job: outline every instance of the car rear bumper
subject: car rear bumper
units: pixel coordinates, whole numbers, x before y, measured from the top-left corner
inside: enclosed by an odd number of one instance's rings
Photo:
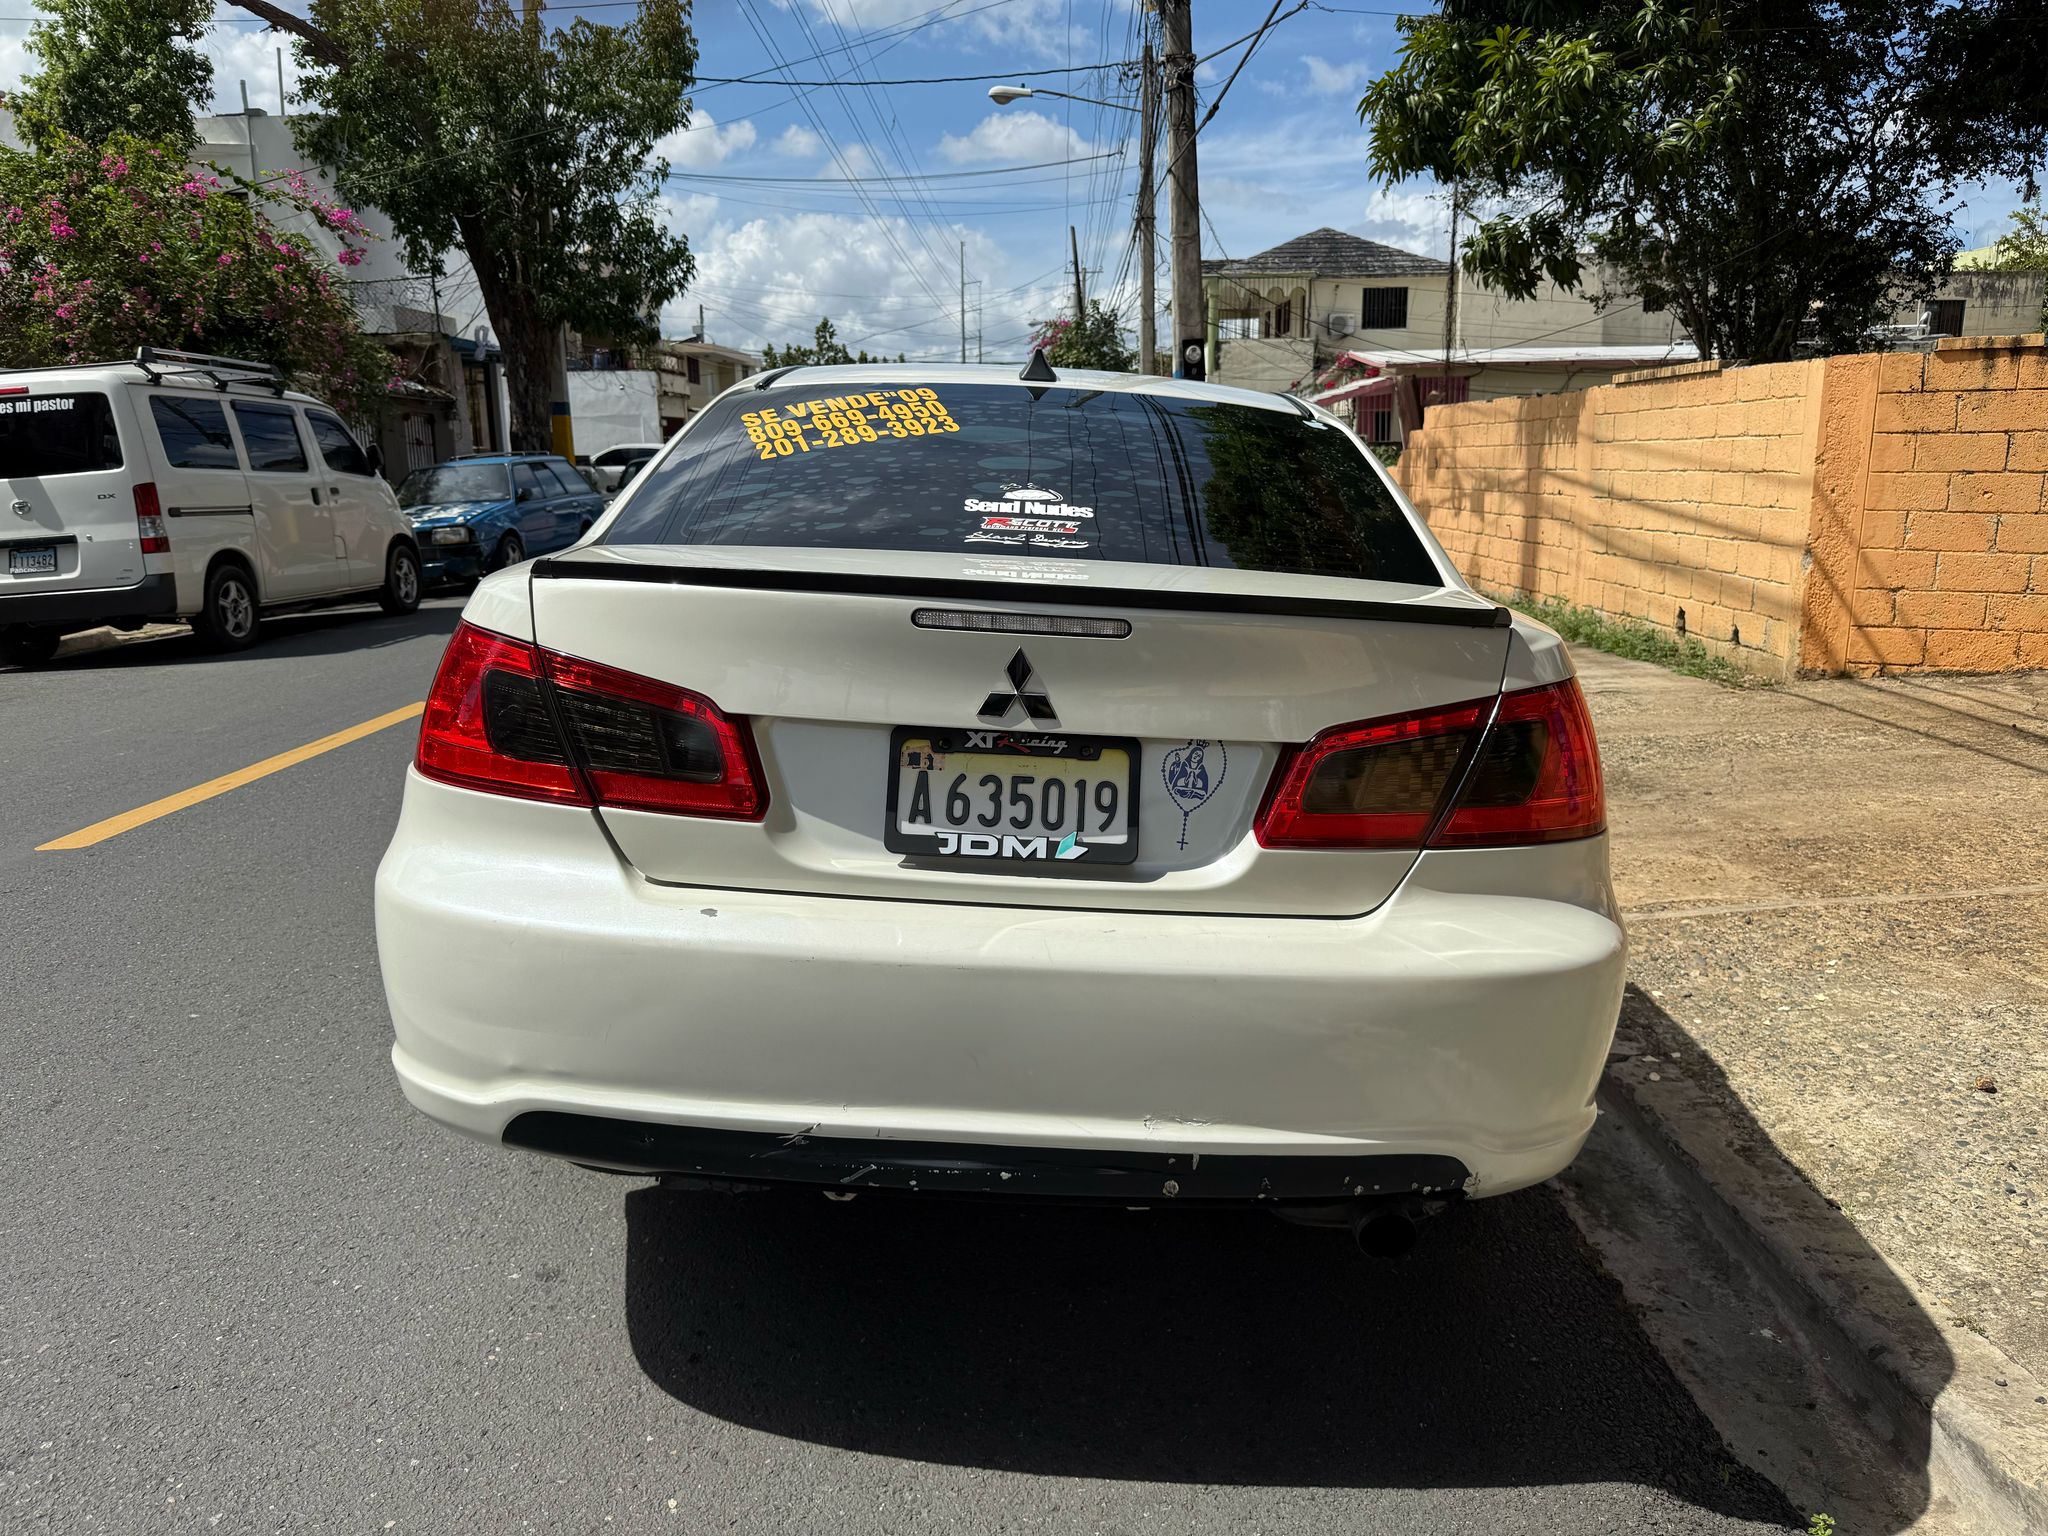
[[[820,897],[653,885],[620,864],[588,812],[469,793],[414,776],[377,884],[378,945],[396,1034],[393,1060],[408,1100],[451,1128],[600,1165],[837,1184],[859,1169],[854,1142],[871,1146],[869,1180],[1112,1197],[1332,1199],[1462,1175],[1465,1194],[1496,1194],[1538,1181],[1569,1163],[1594,1121],[1592,1099],[1618,1012],[1625,942],[1606,881],[1604,838],[1546,848],[1426,855],[1395,897],[1365,917],[1329,919],[1092,912]]]
[[[175,577],[169,573],[147,576],[132,586],[78,590],[49,590],[33,593],[9,593],[0,587],[0,627],[17,624],[64,626],[72,629],[89,628],[118,619],[172,617],[179,611]]]

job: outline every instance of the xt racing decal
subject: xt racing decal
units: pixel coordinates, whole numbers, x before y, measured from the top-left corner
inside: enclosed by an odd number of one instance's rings
[[[1071,535],[1081,531],[1078,523],[1045,518],[1004,516],[986,516],[981,519],[981,526],[984,531],[1032,532]]]
[[[958,432],[960,428],[934,390],[920,386],[800,401],[741,414],[741,425],[761,460],[790,457],[794,454],[861,446],[888,438],[897,439]]]
[[[1167,793],[1183,813],[1178,847],[1186,849],[1189,818],[1221,787],[1227,771],[1227,753],[1221,741],[1191,740],[1165,753],[1161,761],[1161,773]]]

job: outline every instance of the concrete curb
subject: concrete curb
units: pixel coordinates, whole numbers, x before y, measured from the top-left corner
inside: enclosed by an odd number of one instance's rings
[[[1640,1136],[1696,1198],[1711,1229],[1767,1286],[1821,1348],[1821,1366],[1842,1394],[1867,1412],[1888,1444],[1910,1439],[1892,1428],[1923,1420],[1928,1424],[1930,1480],[1975,1531],[2015,1536],[2048,1531],[2048,1405],[2048,1386],[1980,1336],[1959,1325],[1945,1326],[1931,1339],[1928,1323],[1944,1310],[1885,1262],[1775,1148],[1744,1132],[1683,1067],[1636,1058],[1609,1064],[1601,1103]]]

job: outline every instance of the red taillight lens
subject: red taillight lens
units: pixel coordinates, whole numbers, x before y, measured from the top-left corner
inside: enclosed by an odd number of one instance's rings
[[[539,660],[535,647],[465,624],[460,624],[443,658],[423,714],[416,766],[423,775],[462,787],[527,798],[588,805],[591,799],[579,776],[569,767],[566,753],[540,694]]]
[[[576,658],[543,651],[542,659],[564,719],[575,737],[600,805],[741,820],[761,820],[767,810],[764,782],[750,729],[720,712],[709,699],[679,687]]]
[[[133,493],[140,549],[143,554],[164,554],[169,552],[170,547],[157,488],[153,482],[141,482],[134,485]]]
[[[1261,846],[1277,848],[1397,848],[1490,846],[1561,841],[1604,831],[1604,799],[1590,719],[1575,681],[1569,681],[1416,714],[1333,728],[1283,756],[1254,828]]]
[[[552,801],[751,820],[765,816],[767,794],[750,731],[701,696],[668,684],[547,651],[463,623],[452,640],[425,708],[416,765],[428,777],[477,790]],[[549,688],[556,713],[577,739],[574,763],[542,688]]]
[[[1336,727],[1284,755],[1254,829],[1261,846],[1277,848],[1419,848],[1439,814],[1477,732],[1484,722],[1492,701],[1475,701],[1425,713]]]
[[[1431,839],[1432,847],[1471,847],[1556,842],[1594,835],[1605,830],[1604,791],[1593,727],[1577,681],[1568,681],[1503,695],[1479,753],[1449,815]]]

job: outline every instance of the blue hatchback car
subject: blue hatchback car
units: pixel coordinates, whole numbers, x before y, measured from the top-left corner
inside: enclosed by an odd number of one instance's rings
[[[600,516],[607,502],[565,459],[548,455],[488,454],[468,456],[413,471],[398,488],[398,499],[413,528],[420,549],[423,579],[429,584],[464,581],[573,544]]]

